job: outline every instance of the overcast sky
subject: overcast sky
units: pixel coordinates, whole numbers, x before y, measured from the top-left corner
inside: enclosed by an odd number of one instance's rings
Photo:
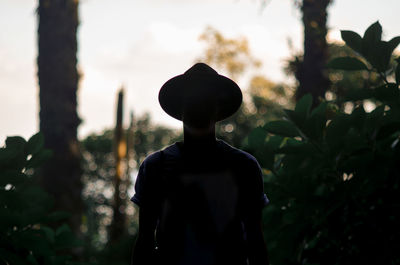
[[[300,21],[300,13],[293,7],[292,0],[270,0],[263,10],[260,6],[260,1],[251,0],[80,0],[79,50],[78,54],[79,68],[83,74],[79,87],[79,114],[83,121],[79,129],[79,136],[83,137],[91,132],[99,132],[105,128],[113,126],[116,92],[123,83],[126,89],[125,107],[126,116],[131,109],[138,115],[149,111],[155,121],[179,128],[180,123],[164,113],[158,105],[157,96],[159,88],[170,78],[185,71],[200,56],[205,46],[197,39],[207,26],[212,26],[228,37],[235,38],[243,36],[248,39],[252,53],[263,62],[262,74],[275,81],[287,81],[282,71],[283,62],[290,54],[286,39],[291,38],[296,49],[301,49],[302,39],[302,27]],[[0,0],[0,95],[2,100],[0,106],[0,147],[7,135],[21,135],[27,138],[38,130],[38,90],[36,74],[36,1],[28,0]],[[340,40],[339,29],[348,29],[363,33],[367,26],[378,20],[382,23],[386,40],[400,34],[399,20],[396,15],[400,9],[400,0],[336,0],[329,10],[330,39]],[[244,90],[246,84],[240,84]]]

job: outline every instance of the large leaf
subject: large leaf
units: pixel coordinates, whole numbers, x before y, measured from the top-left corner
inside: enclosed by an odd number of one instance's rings
[[[25,164],[26,158],[24,151],[25,146],[26,142],[22,137],[16,136],[12,136],[14,137],[7,137],[6,142],[6,149],[1,156],[6,155],[7,156],[7,152],[9,156],[4,158],[6,159],[2,161],[0,161],[0,164],[4,164],[5,161],[6,163],[6,167],[17,169],[21,171]]]
[[[350,116],[351,121],[351,125],[356,128],[360,131],[363,129],[366,117],[366,113],[362,105],[360,105],[360,106],[354,109]]]
[[[37,153],[33,155],[27,163],[27,168],[35,168],[41,165],[52,156],[53,152],[51,150],[47,149],[42,149]]]
[[[328,63],[327,67],[337,70],[346,70],[350,71],[363,70],[368,70],[368,68],[363,62],[358,59],[354,57],[337,57],[339,58],[335,58]]]
[[[283,120],[277,120],[279,121],[274,121],[267,123],[264,127],[267,131],[273,134],[282,135],[280,136],[294,137],[299,136],[299,133],[297,129],[294,125],[294,124],[289,121]]]
[[[299,154],[299,155],[303,154],[304,156],[308,156],[312,154],[316,151],[314,146],[310,143],[301,141],[299,141],[292,139],[288,139],[288,140],[284,146],[279,149],[278,153],[289,154]]]
[[[288,109],[284,109],[284,111],[290,121],[292,121],[296,126],[301,127],[302,123],[302,121],[301,117],[298,113],[293,110]]]
[[[335,117],[330,123],[327,128],[326,139],[331,148],[335,149],[340,148],[340,147],[343,143],[344,137],[349,129],[351,120],[349,115],[342,114]]]
[[[16,149],[19,150],[23,150],[26,143],[25,139],[19,136],[10,136],[12,137],[7,137],[5,142],[6,144],[6,148]]]
[[[64,220],[70,217],[71,215],[71,213],[62,211],[56,211],[49,214],[45,217],[44,216],[44,221],[48,222],[50,223],[59,221]]]
[[[31,137],[28,141],[26,147],[26,153],[29,154],[35,154],[40,151],[43,147],[44,143],[44,138],[43,134],[39,132]]]
[[[388,137],[393,134],[397,132],[397,133],[400,132],[400,120],[399,122],[395,122],[391,123],[385,125],[380,128],[378,133],[376,137],[378,139],[383,139]]]
[[[361,89],[351,89],[346,93],[345,98],[347,100],[352,101],[356,101],[360,100],[369,99],[373,97],[374,93],[375,92],[371,89],[365,88]]]
[[[295,112],[300,119],[300,122],[303,123],[307,118],[311,109],[312,102],[312,98],[311,94],[306,94],[298,101],[295,107]]]
[[[362,50],[363,54],[372,65],[380,71],[382,71],[380,62],[381,60],[381,44],[382,28],[379,22],[376,22],[370,26],[365,32],[362,42]]]
[[[303,130],[308,137],[312,139],[318,139],[323,135],[324,129],[326,125],[326,116],[327,104],[328,103],[324,102],[320,104],[319,104],[312,112],[310,116],[306,121]]]
[[[284,137],[276,135],[275,136],[271,136],[267,138],[269,139],[265,142],[265,147],[272,151],[275,151],[280,148],[281,145],[284,139]]]
[[[55,233],[54,229],[50,228],[50,227],[43,225],[41,225],[40,230],[42,230],[44,234],[45,234],[47,239],[50,243],[54,243],[55,241]]]
[[[1,172],[0,173],[0,187],[3,187],[7,185],[7,184],[11,184],[14,186],[15,186],[24,182],[29,178],[24,174],[19,171],[19,170],[12,169],[10,170],[4,170]]]
[[[250,148],[251,149],[255,149],[259,148],[263,146],[267,136],[267,132],[264,128],[260,127],[257,127],[249,134],[248,139],[248,144]]]
[[[391,102],[395,101],[396,102],[399,98],[400,95],[398,86],[397,85],[393,83],[389,83],[389,84],[381,86],[376,88],[374,92],[374,96],[375,98],[384,102]]]
[[[381,57],[380,64],[381,62],[380,68],[383,70],[381,71],[386,71],[389,67],[390,60],[393,52],[395,49],[400,43],[400,36],[392,38],[390,41],[386,42],[386,41],[381,42]]]
[[[384,114],[385,105],[381,105],[381,106],[376,107],[373,111],[367,114],[366,118],[366,122],[365,127],[370,131],[374,131],[377,127],[378,129],[383,120]]]
[[[355,32],[351,31],[346,31],[342,30],[341,32],[341,36],[342,38],[345,42],[347,46],[348,46],[358,53],[362,54],[362,39],[360,35]]]
[[[266,148],[264,150],[262,149],[258,149],[255,154],[259,163],[260,163],[263,168],[268,168],[266,169],[274,170],[274,163],[275,157],[274,159],[274,154],[270,149]]]

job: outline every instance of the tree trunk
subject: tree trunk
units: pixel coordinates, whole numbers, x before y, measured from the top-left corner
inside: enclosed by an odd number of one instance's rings
[[[55,206],[56,210],[68,211],[72,214],[69,223],[74,232],[78,233],[80,227],[83,204],[81,197],[82,186],[80,178],[81,173],[79,144],[77,138],[77,128],[80,122],[77,112],[77,93],[79,75],[77,69],[77,56],[78,0],[39,0],[38,13],[39,17],[38,30],[38,75],[40,90],[39,96],[40,100],[40,130],[45,136],[45,147],[53,150],[53,157],[44,166],[41,173],[41,180],[45,189],[55,197]]]
[[[304,54],[302,63],[299,66],[296,73],[296,77],[300,83],[296,93],[296,100],[308,93],[312,93],[314,106],[323,98],[330,84],[326,71],[327,56],[328,56],[326,37],[327,31],[326,20],[327,22],[327,8],[332,0],[303,0],[301,7],[301,10],[303,15],[302,19],[304,27]]]
[[[114,136],[114,144],[115,166],[114,191],[113,212],[113,218],[112,223],[110,227],[110,238],[109,242],[112,243],[116,241],[124,234],[125,230],[126,219],[125,210],[125,203],[127,194],[127,190],[126,181],[127,177],[124,173],[123,168],[123,160],[126,156],[127,153],[126,142],[123,136],[124,136],[123,128],[122,124],[123,118],[123,89],[121,89],[118,95],[117,107],[116,124]]]

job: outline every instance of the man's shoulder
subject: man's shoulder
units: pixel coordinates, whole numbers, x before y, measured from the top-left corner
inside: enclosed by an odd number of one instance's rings
[[[249,153],[238,148],[232,146],[222,140],[218,140],[218,141],[223,153],[229,155],[230,158],[237,161],[241,161],[249,163],[249,164],[258,166],[259,165],[255,157]]]
[[[179,151],[176,143],[173,144],[168,146],[160,150],[154,152],[147,156],[142,163],[143,164],[149,166],[155,165],[159,164],[164,157],[165,156],[177,156],[179,155]]]

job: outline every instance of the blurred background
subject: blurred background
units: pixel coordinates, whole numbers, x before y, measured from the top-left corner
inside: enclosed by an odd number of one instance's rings
[[[300,9],[296,7],[295,1],[286,0],[274,1],[239,1],[235,0],[205,1],[156,0],[128,1],[83,0],[79,2],[78,53],[78,68],[81,75],[78,93],[78,112],[83,121],[79,128],[79,138],[85,137],[92,132],[98,132],[111,125],[114,121],[115,93],[122,84],[126,87],[125,125],[129,123],[128,114],[132,109],[138,116],[148,111],[156,122],[176,128],[181,124],[162,112],[157,100],[158,90],[166,80],[185,71],[199,58],[203,56],[207,43],[198,39],[208,26],[220,32],[225,38],[246,38],[252,55],[263,63],[258,72],[274,82],[285,82],[293,85],[293,80],[285,74],[283,70],[286,60],[303,49],[303,30]],[[1,0],[0,22],[4,29],[0,32],[0,54],[1,62],[0,95],[4,100],[0,107],[0,120],[3,125],[0,129],[0,141],[4,142],[6,135],[22,135],[27,137],[38,130],[38,89],[36,60],[37,56],[37,1],[23,0]],[[375,1],[371,0],[336,0],[328,8],[327,26],[329,30],[327,38],[329,42],[340,41],[340,29],[349,29],[361,33],[374,21],[379,20],[385,29],[385,38],[390,39],[398,32],[395,12],[388,12],[399,7],[398,1],[394,0]],[[247,89],[246,79],[241,77],[239,81],[243,90]],[[226,74],[223,69],[216,69]]]
[[[218,137],[255,155],[263,168],[266,189],[272,203],[264,213],[264,227],[272,264],[359,264],[356,258],[374,248],[385,263],[374,260],[371,264],[395,264],[400,261],[393,254],[396,231],[392,236],[385,230],[367,240],[360,235],[377,227],[393,228],[398,217],[398,201],[386,204],[398,190],[397,174],[399,127],[398,96],[400,75],[397,46],[400,40],[394,37],[400,34],[396,12],[400,6],[399,0],[267,0],[263,1],[225,0],[139,0],[135,1],[115,0],[0,0],[0,97],[0,141],[1,197],[4,201],[0,254],[4,264],[128,264],[137,231],[137,208],[130,202],[138,166],[148,154],[182,139],[181,123],[164,113],[158,103],[158,90],[168,79],[183,72],[197,62],[206,62],[220,73],[238,82],[244,94],[244,102],[237,113],[217,126]],[[352,57],[354,61],[337,62],[327,67],[328,62],[337,57]],[[379,250],[371,241],[388,237]],[[344,35],[340,30],[351,30],[362,36]],[[303,172],[302,181],[291,179],[297,172]],[[374,179],[382,173],[387,175],[388,182]],[[387,220],[363,222],[386,215]],[[350,157],[360,159],[349,166]],[[377,58],[387,58],[387,64],[381,63]],[[341,198],[337,206],[331,198]],[[343,137],[332,141],[332,135]],[[372,261],[367,254],[363,261]],[[382,87],[379,93],[370,92]],[[365,163],[374,168],[365,169]]]

